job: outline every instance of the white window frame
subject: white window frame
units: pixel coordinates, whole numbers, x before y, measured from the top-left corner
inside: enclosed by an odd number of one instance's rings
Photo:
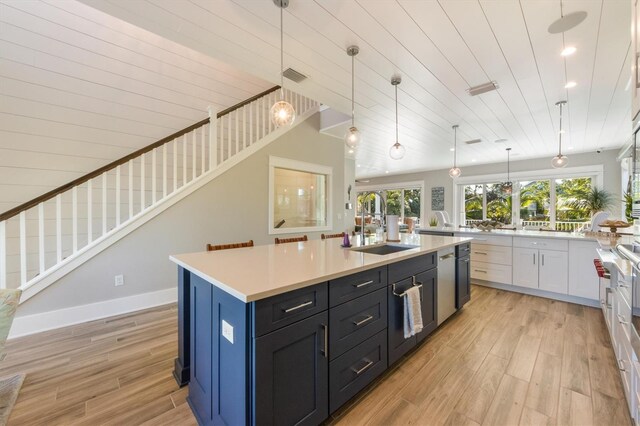
[[[587,177],[592,178],[592,185],[601,189],[604,183],[604,165],[591,165],[587,166],[572,167],[564,169],[549,169],[533,171],[515,172],[510,173],[510,180],[515,183],[525,180],[550,180],[550,207],[549,211],[550,219],[550,224],[555,225],[555,205],[556,201],[555,184],[555,179],[561,179]],[[456,227],[464,222],[464,211],[462,210],[464,205],[464,193],[463,186],[473,184],[484,184],[497,183],[506,181],[506,173],[494,174],[460,177],[454,181],[453,192],[454,207],[453,205],[454,216],[453,220]],[[520,221],[520,211],[518,207],[520,204],[520,192],[519,185],[514,185],[512,193],[512,224],[518,224]],[[483,217],[486,217],[486,194],[483,198]]]
[[[296,160],[277,157],[273,156],[269,156],[269,194],[268,231],[270,235],[275,235],[305,232],[312,232],[329,231],[333,229],[332,219],[333,217],[333,204],[332,200],[333,196],[332,190],[333,174],[333,167],[304,162]],[[287,228],[274,228],[274,180],[276,168],[280,168],[323,175],[327,176],[326,186],[327,224],[324,226],[315,226]]]
[[[356,195],[361,192],[395,190],[416,189],[420,190],[421,203],[420,214],[420,224],[424,224],[425,208],[424,181],[408,181],[406,182],[397,182],[386,184],[381,184],[361,186],[355,187]],[[401,214],[401,220],[404,221],[404,196],[402,197]],[[356,212],[358,207],[356,206]],[[356,201],[357,203],[357,196]]]

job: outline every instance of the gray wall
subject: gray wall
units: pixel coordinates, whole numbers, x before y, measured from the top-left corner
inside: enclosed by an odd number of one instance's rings
[[[342,231],[353,223],[353,212],[344,211],[348,183],[354,184],[355,165],[353,160],[345,160],[342,140],[319,133],[319,113],[281,137],[122,239],[20,306],[16,316],[22,316],[92,303],[175,287],[177,277],[176,266],[168,260],[169,254],[202,251],[207,242],[221,243],[252,240],[258,245],[273,243],[273,236],[268,234],[268,173],[269,155],[298,160],[333,167],[332,199],[334,232]],[[125,280],[125,286],[114,287],[114,277],[123,273]],[[311,239],[319,238],[321,233],[307,233]]]
[[[430,171],[381,177],[368,179],[368,183],[358,184],[358,186],[368,186],[402,182],[419,181],[424,181],[425,221],[434,215],[431,209],[431,188],[441,186],[445,188],[445,208],[453,221],[453,180],[448,176],[448,169],[442,170]],[[607,150],[599,154],[595,153],[569,154],[569,167],[596,165],[603,165],[604,171],[604,188],[620,197],[622,193],[620,173],[621,169],[620,164],[616,161],[618,150]],[[510,166],[511,172],[521,172],[551,169],[550,158],[540,158],[520,161],[511,161]],[[486,175],[506,172],[507,163],[499,163],[462,167],[463,176],[473,176]],[[616,208],[612,209],[612,215],[620,217],[620,207],[616,203]]]

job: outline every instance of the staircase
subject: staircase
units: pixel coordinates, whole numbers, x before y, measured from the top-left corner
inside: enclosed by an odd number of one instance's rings
[[[22,303],[95,255],[269,143],[288,131],[292,127],[276,129],[269,118],[270,107],[281,94],[277,86],[218,113],[209,112],[209,117],[182,130],[0,215],[0,288],[19,288],[23,290]],[[319,103],[285,89],[285,99],[294,106],[297,116],[294,127],[319,110]]]

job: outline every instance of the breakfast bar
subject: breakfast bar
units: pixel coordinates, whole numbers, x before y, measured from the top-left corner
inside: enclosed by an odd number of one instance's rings
[[[179,285],[179,355],[173,374],[181,385],[189,384],[188,403],[200,424],[319,424],[425,338],[470,298],[469,271],[469,238],[404,234],[399,243],[374,243],[343,248],[339,239],[249,247],[230,250],[173,255],[169,258],[178,265]],[[407,335],[404,306],[406,293],[413,288],[418,288],[422,327]]]

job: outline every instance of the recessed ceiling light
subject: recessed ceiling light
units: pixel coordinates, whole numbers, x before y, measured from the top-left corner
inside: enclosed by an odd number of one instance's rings
[[[561,53],[561,56],[568,56],[573,54],[577,51],[576,47],[572,46],[567,46],[569,47],[564,48]]]
[[[456,151],[455,150],[455,148],[450,148],[449,150],[452,152]]]
[[[357,164],[357,167],[361,167],[361,165],[359,164]]]
[[[557,133],[562,134],[563,134],[567,131],[564,130],[561,130]]]
[[[575,149],[574,148],[573,146],[570,146],[566,149],[571,150]]]
[[[354,152],[354,150],[353,149],[349,149],[348,152],[349,154],[353,154]]]
[[[571,88],[576,87],[577,83],[574,81],[569,81],[565,86],[566,90],[567,89]]]
[[[476,159],[472,159],[471,162],[476,162],[477,160]]]
[[[384,172],[387,174],[390,172],[387,170]]]

